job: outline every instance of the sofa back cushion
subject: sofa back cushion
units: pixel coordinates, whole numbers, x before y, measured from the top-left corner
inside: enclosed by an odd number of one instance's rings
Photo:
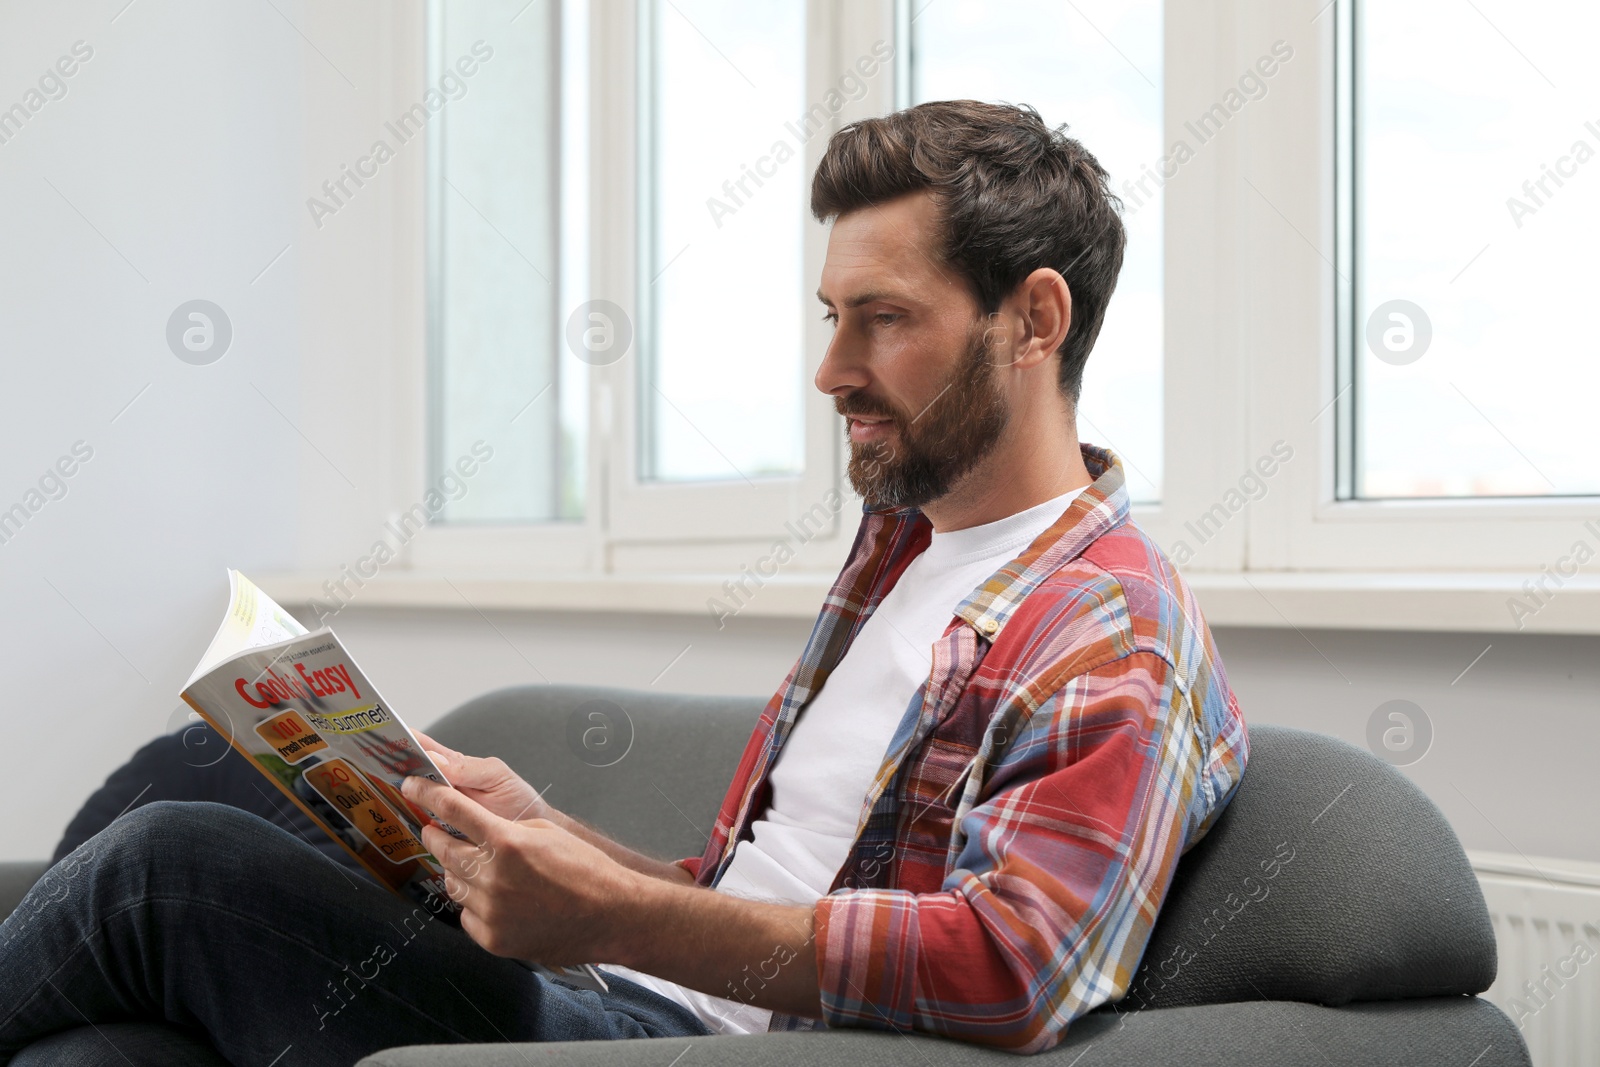
[[[1239,791],[1208,834],[1182,857],[1144,958],[1118,1010],[1263,999],[1308,1001],[1326,1004],[1482,992],[1494,981],[1497,947],[1482,893],[1462,847],[1441,812],[1410,780],[1366,751],[1330,737],[1290,728],[1260,725],[1250,727],[1250,755]]]
[[[1253,726],[1246,777],[1212,830],[1181,859],[1148,948],[1119,1010],[1265,999],[1330,1003],[1481,992],[1494,981],[1497,949],[1482,894],[1459,842],[1438,808],[1402,774],[1365,751],[1333,738],[1283,727]],[[754,698],[702,697],[543,685],[505,690],[476,699],[439,721],[430,732],[463,752],[498,754],[568,812],[643,851],[665,858],[699,855],[762,703]]]
[[[666,860],[702,855],[722,800],[765,702],[759,698],[691,696],[640,691],[552,685],[509,688],[477,697],[437,721],[427,732],[442,742],[467,754],[499,756],[562,810],[641,852]]]

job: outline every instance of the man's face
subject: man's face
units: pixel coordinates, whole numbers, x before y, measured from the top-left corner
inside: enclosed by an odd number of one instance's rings
[[[938,257],[939,225],[930,194],[918,193],[842,215],[833,225],[818,293],[836,330],[816,378],[818,388],[834,397],[836,408],[846,419],[852,485],[870,504],[917,507],[942,497],[995,447],[1007,425],[1009,408],[999,382],[977,302],[967,287]]]

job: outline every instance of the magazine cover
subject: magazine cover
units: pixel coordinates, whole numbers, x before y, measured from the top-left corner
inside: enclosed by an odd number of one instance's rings
[[[239,572],[230,570],[230,603],[221,627],[181,694],[184,700],[382,883],[425,906],[435,917],[458,925],[460,908],[446,896],[442,871],[421,842],[421,828],[429,818],[400,794],[402,778],[415,773],[449,784],[408,728],[398,719],[330,629],[309,632]]]

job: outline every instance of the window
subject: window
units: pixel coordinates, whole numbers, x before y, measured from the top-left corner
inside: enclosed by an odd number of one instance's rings
[[[1413,0],[1407,3],[1346,3],[1351,56],[1346,210],[1353,213],[1345,273],[1353,289],[1347,328],[1353,389],[1341,492],[1352,499],[1600,494],[1600,434],[1593,428],[1592,399],[1600,390],[1591,308],[1600,275],[1590,239],[1600,228],[1600,112],[1592,108],[1600,81],[1590,53],[1600,33],[1600,8],[1577,2],[1534,10],[1500,2],[1464,7],[1450,0]]]
[[[870,7],[827,0],[785,0],[757,5],[709,0],[639,0],[595,6],[596,76],[592,216],[595,298],[611,301],[637,330],[635,354],[598,368],[597,411],[603,411],[606,508],[603,537],[613,568],[655,569],[667,555],[703,567],[739,566],[754,541],[767,545],[800,515],[826,510],[825,532],[807,543],[817,552],[838,552],[841,427],[831,403],[810,385],[826,344],[826,331],[808,290],[820,272],[826,231],[809,216],[805,193],[827,136],[841,123],[890,108],[891,75],[844,95],[835,91],[841,72],[868,50],[852,20]]]
[[[572,306],[583,277],[582,249],[587,237],[567,220],[583,217],[582,21],[566,18],[556,0],[490,0],[474,5],[435,3],[429,11],[429,87],[442,102],[426,121],[429,141],[430,484],[448,478],[444,522],[537,522],[581,518],[584,508],[587,396],[586,365],[563,344],[561,308]],[[473,465],[480,440],[494,457],[465,480],[450,474],[464,458]]]
[[[640,279],[645,370],[640,377],[640,473],[649,481],[735,480],[798,473],[804,466],[804,376],[802,245],[808,171],[786,127],[805,111],[805,3],[801,0],[642,0],[640,103],[642,181]]]
[[[1279,442],[1294,453],[1247,510],[1244,568],[1256,572],[1332,571],[1316,589],[1356,585],[1336,613],[1344,626],[1403,625],[1409,620],[1383,617],[1362,589],[1439,589],[1409,624],[1521,626],[1510,610],[1525,584],[1592,552],[1593,488],[1595,444],[1566,395],[1585,391],[1584,324],[1568,312],[1574,271],[1537,255],[1568,256],[1553,231],[1583,232],[1577,215],[1540,237],[1534,225],[1586,210],[1582,196],[1549,198],[1517,229],[1507,199],[1570,152],[1585,128],[1547,140],[1592,74],[1578,53],[1583,22],[1556,23],[1505,3],[1380,5],[1336,0],[1311,17],[1285,8],[1262,9],[1235,29],[1256,47],[1293,48],[1262,103],[1252,105],[1232,156],[1220,156],[1212,221],[1215,246],[1181,271],[1215,290],[1215,335],[1227,340],[1217,401],[1233,404],[1208,432],[1224,436],[1235,417],[1246,430],[1233,462],[1267,454]],[[1476,591],[1470,612],[1450,598],[1464,581]],[[1360,582],[1350,572],[1409,572]],[[1273,603],[1273,617],[1289,616],[1293,605]],[[1540,70],[1573,93],[1553,92]],[[1451,572],[1451,578],[1414,578],[1421,572]],[[1428,603],[1458,607],[1429,616]],[[1182,226],[1201,224],[1187,207]],[[1575,193],[1582,169],[1562,190]]]
[[[1291,614],[1254,575],[1317,572],[1506,570],[1530,574],[1570,553],[1597,513],[1600,443],[1580,407],[1600,383],[1582,311],[1597,278],[1579,240],[1599,223],[1600,115],[1576,110],[1600,88],[1581,50],[1600,28],[1600,14],[1573,4],[1560,28],[1503,1],[1249,5],[1229,13],[1157,0],[776,0],[758,5],[727,0],[496,0],[429,7],[428,84],[435,85],[482,38],[495,52],[429,120],[430,467],[436,480],[481,438],[496,457],[412,551],[412,567],[733,574],[804,516],[832,516],[791,569],[821,574],[842,557],[856,523],[839,496],[844,448],[836,415],[810,382],[829,339],[811,298],[826,250],[826,230],[809,217],[805,194],[828,135],[847,122],[921,100],[961,97],[1028,103],[1085,143],[1109,170],[1130,233],[1126,264],[1086,375],[1080,432],[1123,457],[1140,522],[1186,573],[1237,583],[1271,621]]]
[[[1118,285],[1087,367],[1079,412],[1080,434],[1085,440],[1109,447],[1122,458],[1134,500],[1152,503],[1160,498],[1163,473],[1162,376],[1163,346],[1163,182],[1155,173],[1163,153],[1163,13],[1161,0],[1086,0],[1068,5],[1055,0],[1008,0],[1004,5],[970,0],[908,1],[902,6],[902,33],[909,33],[907,103],[959,98],[1031,104],[1051,126],[1068,124],[1069,134],[1089,147],[1110,174],[1113,188],[1123,200],[1128,246]]]

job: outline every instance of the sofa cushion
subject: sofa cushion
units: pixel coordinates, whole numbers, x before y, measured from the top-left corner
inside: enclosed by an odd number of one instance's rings
[[[1479,884],[1458,840],[1441,812],[1407,777],[1364,750],[1322,735],[1282,727],[1253,726],[1247,770],[1236,796],[1210,832],[1181,859],[1147,951],[1120,1010],[1258,999],[1312,1001],[1327,1004],[1482,992],[1495,980],[1496,940]]]
[[[44,861],[12,861],[0,863],[0,921],[10,915],[22,901],[29,891],[51,865]]]
[[[1477,880],[1450,826],[1432,802],[1396,769],[1348,743],[1298,729],[1252,726],[1250,759],[1240,789],[1208,835],[1184,856],[1123,1009],[1263,999],[1330,1003],[1480,992],[1492,983],[1496,967],[1495,940]],[[762,702],[751,698],[703,697],[542,685],[503,690],[472,701],[434,725],[435,736],[467,752],[499,754],[539,787],[551,782],[551,802],[645,852],[674,857],[699,854]],[[615,731],[592,750],[581,744],[581,728]],[[631,722],[632,748],[621,744]]]
[[[689,1039],[665,1038],[615,1042],[568,1042],[538,1045],[419,1046],[386,1050],[359,1061],[358,1067],[653,1067],[949,1067],[1036,1065],[1040,1067],[1233,1067],[1256,1064],[1277,1067],[1389,1067],[1398,1063],[1413,1067],[1529,1067],[1528,1052],[1511,1020],[1488,1002],[1472,998],[1452,997],[1332,1008],[1300,1003],[1264,1002],[1155,1010],[1121,1019],[1093,1014],[1075,1023],[1061,1046],[1030,1058],[924,1036],[875,1031],[835,1031]]]

